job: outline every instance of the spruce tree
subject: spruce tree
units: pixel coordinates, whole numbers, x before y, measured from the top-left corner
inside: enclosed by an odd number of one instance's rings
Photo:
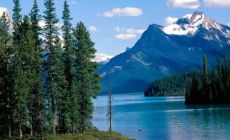
[[[40,18],[38,5],[36,0],[34,0],[34,4],[32,9],[30,13],[31,24],[31,28],[30,28],[32,31],[31,36],[29,36],[34,42],[30,46],[32,47],[33,51],[33,66],[31,70],[31,79],[33,79],[31,97],[31,102],[30,106],[31,116],[31,136],[34,132],[36,136],[38,134],[43,138],[44,110],[45,106],[44,105],[44,97],[42,79],[42,62],[40,44],[41,46],[41,40],[39,37],[39,36],[41,33],[41,27],[39,27],[39,22]]]
[[[34,59],[36,58],[34,51],[35,42],[33,38],[33,32],[31,26],[30,21],[28,16],[25,16],[19,30],[21,34],[20,43],[17,44],[16,53],[13,61],[15,66],[14,77],[14,106],[15,104],[14,113],[14,119],[19,129],[20,139],[23,137],[23,130],[25,130],[25,128],[30,128],[32,134],[33,130],[32,107],[33,104],[35,99],[34,92],[34,86],[36,79],[37,78],[35,74],[36,74],[35,68],[38,64],[34,63]],[[30,126],[28,126],[28,122],[30,122]]]
[[[47,56],[48,57],[45,66],[47,76],[46,78],[48,83],[46,85],[48,105],[47,104],[48,110],[48,121],[50,126],[49,130],[50,129],[54,135],[56,134],[56,130],[57,122],[58,118],[57,117],[59,109],[58,107],[58,103],[60,103],[58,100],[63,91],[63,80],[64,82],[63,75],[63,71],[61,62],[61,54],[62,52],[61,47],[60,40],[58,36],[58,30],[57,23],[58,25],[58,20],[56,16],[56,11],[53,0],[45,0],[45,9],[46,9],[44,13],[45,25],[44,31],[45,35]]]
[[[36,43],[36,46],[38,50],[41,44],[41,40],[39,36],[41,35],[41,27],[39,25],[39,21],[41,20],[41,16],[39,14],[39,8],[37,2],[37,0],[34,0],[34,3],[30,13],[31,27],[32,25],[33,34],[34,34],[33,36]]]
[[[92,60],[95,56],[96,51],[94,47],[94,43],[91,41],[89,33],[86,28],[84,24],[81,22],[77,24],[77,25],[73,32],[75,40],[76,39],[77,40],[75,46],[75,66],[76,72],[75,83],[77,87],[76,90],[77,90],[78,98],[78,102],[79,118],[78,127],[80,132],[83,132],[87,130],[91,125],[90,119],[92,118],[93,106],[91,100],[91,98],[95,96],[98,92],[98,81],[99,77],[96,72],[98,64],[97,63],[92,61]]]
[[[188,97],[186,101],[187,104],[194,103],[198,103],[202,102],[202,95],[200,94],[199,83],[198,76],[198,72],[196,71],[195,70],[192,74],[192,80],[190,88],[188,95]]]
[[[0,127],[1,135],[9,134],[8,135],[10,138],[12,135],[12,114],[11,110],[12,98],[12,88],[13,84],[12,77],[12,70],[10,65],[11,59],[10,54],[11,56],[11,44],[10,46],[11,37],[8,31],[9,31],[9,20],[5,12],[4,12],[1,18],[0,19],[0,109],[2,113],[1,112],[0,119]]]
[[[20,1],[18,0],[14,0],[13,17],[13,30],[14,28],[13,35],[13,54],[14,54],[12,58],[12,67],[14,68],[12,76],[13,76],[13,84],[14,82],[13,89],[13,93],[11,101],[12,103],[11,109],[12,111],[12,120],[14,124],[14,126],[19,134],[19,138],[22,139],[23,135],[23,130],[26,125],[28,121],[27,100],[29,90],[27,82],[27,76],[25,71],[23,70],[27,69],[25,67],[26,61],[25,59],[26,55],[24,50],[23,37],[22,37],[25,30],[23,29],[22,24],[22,17],[20,13],[21,11],[20,5]]]
[[[208,74],[208,64],[206,55],[203,55],[203,59],[202,72],[202,86],[203,100],[205,100],[205,102],[209,102],[209,97],[211,96],[210,93],[209,81]]]
[[[13,20],[13,31],[14,29],[13,36],[13,43],[17,45],[21,40],[20,41],[21,36],[20,38],[20,32],[19,30],[21,25],[22,19],[21,13],[20,0],[14,0],[13,3],[14,1],[13,14],[13,18],[12,16]]]
[[[216,69],[214,69],[212,70],[211,79],[211,88],[213,100],[212,99],[213,103],[218,103],[219,98],[218,100],[219,97],[217,96],[219,96],[218,91],[218,80],[219,82],[218,78],[218,74]]]
[[[70,117],[74,115],[74,110],[72,101],[74,101],[74,98],[73,93],[74,95],[73,88],[73,65],[72,67],[73,61],[73,52],[72,45],[73,47],[72,41],[72,37],[71,32],[72,26],[71,22],[72,18],[70,17],[70,13],[69,6],[66,0],[64,2],[64,8],[62,18],[64,23],[62,27],[64,42],[64,50],[63,57],[64,65],[65,79],[65,83],[66,83],[64,88],[65,88],[62,96],[61,107],[61,116],[60,121],[61,129],[62,129],[64,133],[69,133],[71,129],[74,125],[73,124],[73,119],[74,118]]]

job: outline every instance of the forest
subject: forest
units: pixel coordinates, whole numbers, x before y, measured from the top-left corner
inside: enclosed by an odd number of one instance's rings
[[[208,68],[208,61],[205,55],[203,57],[203,64],[199,75],[199,72],[195,71],[193,73],[191,82],[189,83],[188,84],[186,92],[185,103],[188,104],[229,104],[230,102],[230,62],[227,55],[225,55],[224,59],[217,59],[215,66],[211,69]]]
[[[186,73],[184,74],[178,74],[161,79],[155,81],[145,90],[144,94],[146,97],[153,96],[183,96],[185,95],[186,87],[188,82],[191,78],[192,77],[192,73]]]
[[[211,68],[209,68],[208,61],[205,54],[203,57],[202,67],[200,71],[196,70],[192,72],[170,76],[159,80],[154,81],[146,90],[144,93],[145,97],[152,96],[185,96],[185,103],[188,104],[230,104],[230,62],[227,55],[222,59],[218,58],[215,65]]]
[[[46,135],[69,134],[81,133],[86,131],[92,129],[92,125],[91,121],[93,109],[93,105],[91,99],[96,97],[100,89],[99,84],[100,77],[97,73],[98,64],[92,60],[95,56],[96,49],[94,48],[94,44],[86,27],[83,22],[78,22],[75,27],[71,23],[71,18],[69,6],[66,0],[64,2],[62,18],[63,26],[58,28],[59,19],[57,18],[55,4],[53,0],[44,0],[45,11],[41,14],[36,0],[34,0],[33,6],[29,15],[22,16],[21,10],[20,0],[13,0],[14,4],[12,16],[4,13],[0,19],[0,108],[1,112],[0,117],[0,138],[12,138],[23,139],[25,135],[41,137],[38,139],[43,139]],[[45,23],[44,29],[38,25],[42,19]]]

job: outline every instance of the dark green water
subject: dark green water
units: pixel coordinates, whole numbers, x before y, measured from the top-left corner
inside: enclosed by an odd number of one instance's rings
[[[125,135],[129,136],[138,140],[153,140],[157,139],[162,140],[186,140],[190,139],[195,140],[221,140],[230,139],[230,105],[215,105],[211,106],[205,105],[188,106],[184,105],[184,97],[150,97],[146,98],[141,94],[115,95],[113,97],[113,130],[117,131]],[[108,122],[106,118],[107,102],[107,96],[100,96],[94,101],[95,109],[93,117],[93,125],[102,130],[108,130]]]

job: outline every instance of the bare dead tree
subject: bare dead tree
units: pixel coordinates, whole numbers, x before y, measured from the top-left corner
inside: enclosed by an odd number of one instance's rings
[[[112,91],[111,82],[110,71],[107,72],[108,78],[108,101],[107,112],[107,116],[109,123],[109,131],[112,131]]]

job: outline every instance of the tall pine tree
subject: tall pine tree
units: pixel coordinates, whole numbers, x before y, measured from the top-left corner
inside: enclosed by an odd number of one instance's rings
[[[11,39],[11,37],[8,31],[9,31],[9,22],[10,24],[9,18],[6,14],[5,11],[0,19],[0,109],[2,112],[0,116],[0,129],[1,133],[0,134],[3,135],[8,134],[9,137],[13,136],[12,135],[12,114],[11,110],[12,98],[12,89],[13,85],[12,76],[12,68],[10,64],[11,60],[11,46],[13,45],[10,45]]]
[[[75,64],[76,74],[75,81],[76,87],[77,85],[78,103],[79,117],[78,128],[80,132],[84,132],[89,128],[91,127],[91,123],[90,121],[92,117],[93,107],[91,100],[91,98],[95,96],[98,92],[98,85],[99,77],[96,72],[98,64],[97,63],[92,61],[92,60],[95,56],[96,51],[94,47],[94,43],[91,41],[89,33],[86,28],[84,24],[82,22],[78,23],[74,31],[74,38],[76,39],[75,50],[75,59],[76,57]]]
[[[21,12],[20,1],[21,0],[14,0],[13,16],[13,28],[14,32],[13,33],[13,43],[16,45],[21,41],[20,32],[19,30],[21,25],[22,20],[22,16],[20,12]]]
[[[47,96],[48,106],[47,104],[48,110],[48,120],[50,127],[50,129],[55,136],[56,133],[57,122],[58,118],[57,117],[59,109],[58,106],[59,101],[58,100],[58,96],[59,98],[62,91],[63,93],[63,73],[61,57],[62,50],[61,49],[60,41],[58,35],[58,30],[57,23],[58,25],[58,20],[56,16],[56,11],[53,0],[45,0],[45,7],[46,9],[44,13],[45,25],[44,31],[45,35],[47,56],[48,58],[45,65],[46,70],[47,74],[47,83],[48,81],[46,88],[47,92]]]
[[[34,46],[30,25],[29,17],[25,16],[21,25],[19,29],[20,33],[20,41],[16,46],[15,50],[16,52],[13,61],[15,68],[13,76],[14,78],[14,101],[13,116],[14,122],[16,125],[18,129],[20,139],[22,139],[25,128],[28,128],[29,117],[29,113],[28,109],[29,99],[31,91],[32,81],[33,80],[31,76],[31,68],[33,65],[33,61],[32,63],[33,57],[33,46]]]
[[[34,4],[32,9],[30,13],[31,24],[31,28],[32,32],[30,36],[33,41],[34,39],[33,46],[30,47],[33,47],[33,66],[31,70],[31,75],[33,80],[32,87],[30,108],[31,114],[31,134],[32,136],[34,132],[37,136],[38,134],[42,137],[40,138],[43,138],[43,134],[44,114],[44,107],[45,109],[44,102],[44,97],[42,79],[42,62],[40,44],[41,46],[41,40],[39,37],[39,36],[41,33],[41,27],[39,26],[39,22],[40,18],[38,5],[36,0],[34,0]]]
[[[208,67],[208,63],[206,55],[203,55],[203,59],[202,72],[202,91],[204,99],[206,99],[205,103],[206,101],[207,103],[209,102],[209,98],[205,98],[208,97],[212,96],[210,94],[210,92],[209,80]]]
[[[62,96],[61,109],[60,126],[64,133],[69,133],[73,126],[73,118],[70,116],[73,116],[75,111],[73,107],[72,101],[74,101],[73,83],[73,51],[72,47],[73,45],[72,40],[72,36],[71,32],[72,26],[71,22],[72,18],[70,17],[70,13],[69,6],[66,0],[64,2],[64,8],[62,18],[64,23],[62,27],[64,42],[64,48],[63,59],[64,63],[65,81],[65,88]]]

